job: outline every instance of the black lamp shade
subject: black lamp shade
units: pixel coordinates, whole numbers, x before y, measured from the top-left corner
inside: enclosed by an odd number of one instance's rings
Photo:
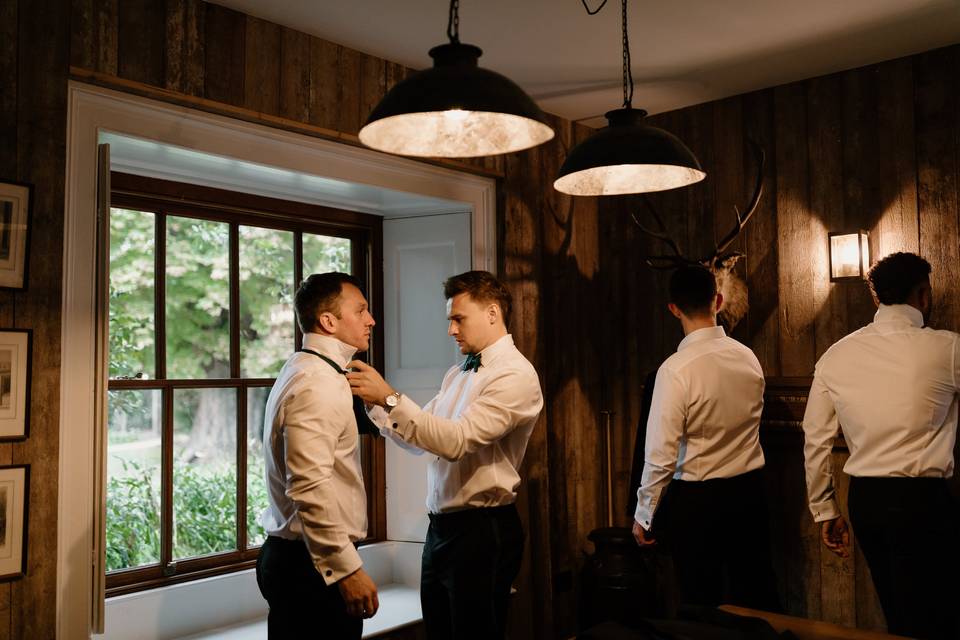
[[[372,148],[395,154],[425,157],[471,157],[493,155],[523,150],[550,140],[554,134],[543,113],[521,88],[504,76],[477,66],[482,50],[472,45],[453,43],[435,47],[430,51],[435,67],[415,73],[392,88],[374,109],[358,135],[362,143]]]
[[[559,191],[572,195],[617,195],[661,191],[689,185],[702,180],[706,175],[694,154],[674,135],[662,129],[647,124],[644,120],[646,113],[643,109],[622,108],[607,113],[608,126],[601,129],[570,151],[553,186]]]

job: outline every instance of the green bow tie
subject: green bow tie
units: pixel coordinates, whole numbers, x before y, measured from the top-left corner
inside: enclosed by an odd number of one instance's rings
[[[478,370],[481,365],[481,354],[468,354],[467,357],[462,366],[462,371],[469,371],[471,370],[475,372]]]

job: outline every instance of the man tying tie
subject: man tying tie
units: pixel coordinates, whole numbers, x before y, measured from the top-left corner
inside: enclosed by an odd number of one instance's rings
[[[430,521],[423,552],[421,582],[421,600],[427,637],[431,640],[450,639],[495,639],[504,637],[510,588],[520,568],[524,535],[514,503],[520,480],[519,469],[532,431],[544,403],[535,369],[517,349],[507,330],[512,299],[505,286],[487,271],[471,271],[450,278],[444,283],[449,329],[467,360],[447,371],[438,394],[422,408],[409,398],[393,389],[374,369],[356,360],[349,365],[357,371],[347,375],[354,393],[387,411],[382,433],[437,456],[428,467],[427,507]]]

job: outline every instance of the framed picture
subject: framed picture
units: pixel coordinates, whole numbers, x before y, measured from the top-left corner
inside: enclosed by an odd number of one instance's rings
[[[29,465],[13,465],[11,466],[0,466],[0,580],[8,580],[22,577],[26,570],[26,552],[29,486]]]
[[[27,288],[27,274],[32,193],[29,185],[13,183],[0,183],[0,288],[22,290]]]
[[[31,330],[0,330],[0,440],[12,440],[26,438],[28,434],[30,395],[32,336]]]

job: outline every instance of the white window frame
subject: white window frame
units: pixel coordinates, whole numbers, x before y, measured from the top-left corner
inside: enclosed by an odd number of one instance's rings
[[[96,322],[95,285],[96,177],[98,135],[104,130],[217,155],[314,175],[465,203],[472,211],[472,255],[474,268],[496,271],[496,197],[494,180],[353,146],[271,128],[71,81],[68,88],[68,111],[63,280],[58,517],[57,574],[57,635],[59,639],[90,638],[95,571],[102,571],[94,557],[95,487],[94,354]]]

